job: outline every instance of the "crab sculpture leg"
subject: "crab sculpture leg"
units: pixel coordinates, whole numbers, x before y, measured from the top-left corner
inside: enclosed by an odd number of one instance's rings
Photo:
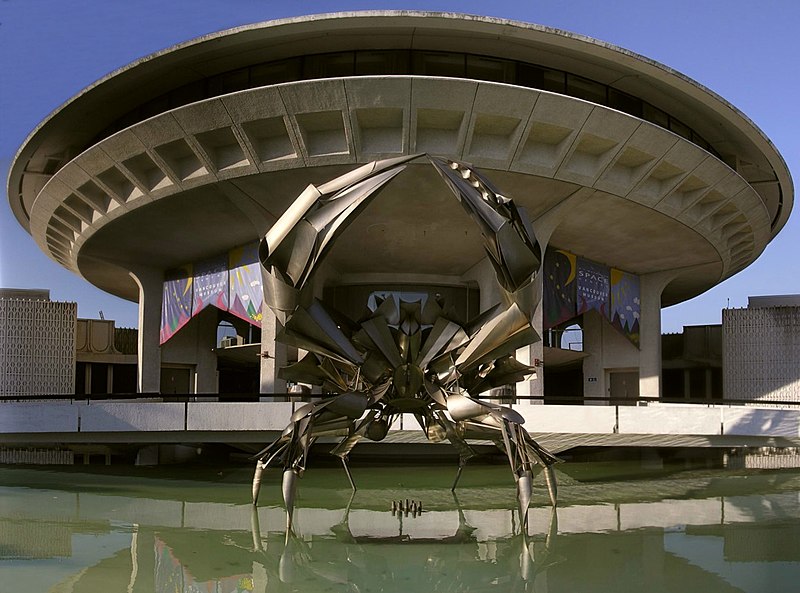
[[[319,385],[336,396],[300,407],[281,436],[258,454],[253,484],[253,503],[257,501],[262,471],[277,458],[283,466],[283,492],[289,530],[298,479],[304,472],[310,446],[321,436],[339,435],[343,440],[330,452],[340,457],[352,489],[356,487],[347,464],[348,455],[361,439],[382,440],[398,414],[413,413],[430,441],[449,440],[459,452],[459,467],[453,486],[455,490],[465,464],[475,453],[467,439],[490,439],[506,453],[516,482],[521,515],[525,516],[530,502],[534,466],[542,466],[552,504],[556,503],[555,477],[550,467],[559,460],[538,445],[522,426],[524,418],[512,409],[473,398],[491,388],[523,380],[533,369],[514,358],[516,350],[539,339],[531,321],[538,297],[533,280],[542,257],[525,212],[495,190],[487,180],[464,164],[433,158],[429,159],[481,231],[487,256],[494,269],[503,301],[469,322],[461,320],[438,299],[430,298],[410,302],[392,297],[378,298],[366,316],[356,322],[327,309],[319,300],[300,297],[315,268],[335,240],[381,190],[414,156],[373,162],[320,186],[309,186],[268,232],[259,249],[265,272],[265,300],[283,326],[276,339],[309,352],[302,360],[280,371],[283,379]]]

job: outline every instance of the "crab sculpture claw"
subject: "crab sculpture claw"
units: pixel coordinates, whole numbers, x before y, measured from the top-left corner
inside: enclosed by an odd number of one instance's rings
[[[342,438],[331,452],[341,460],[352,490],[357,489],[348,465],[348,456],[361,439],[381,441],[400,414],[413,414],[430,441],[449,440],[459,453],[459,467],[452,489],[456,488],[465,464],[476,454],[469,439],[489,439],[506,453],[516,484],[521,517],[527,517],[535,466],[542,468],[552,504],[556,504],[556,480],[551,466],[560,460],[540,446],[523,427],[524,418],[513,409],[475,398],[491,388],[524,380],[534,369],[516,360],[515,351],[540,339],[531,322],[538,295],[534,279],[541,262],[541,251],[526,213],[467,164],[427,157],[481,231],[487,258],[494,269],[502,302],[469,321],[460,320],[438,296],[409,301],[393,296],[375,299],[367,315],[356,321],[328,309],[320,300],[300,298],[316,267],[344,229],[416,155],[372,162],[318,187],[311,184],[280,217],[261,242],[260,255],[265,274],[266,302],[283,326],[276,339],[308,352],[301,360],[281,370],[283,379],[319,386],[333,396],[298,407],[281,436],[257,454],[252,493],[256,504],[264,469],[276,461],[283,466],[282,490],[287,512],[287,532],[291,529],[298,480],[305,470],[311,445],[322,435]]]

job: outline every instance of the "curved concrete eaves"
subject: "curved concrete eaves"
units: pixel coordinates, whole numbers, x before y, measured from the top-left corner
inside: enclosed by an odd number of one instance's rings
[[[239,243],[260,237],[283,209],[310,182],[323,182],[358,164],[391,156],[426,152],[468,162],[485,171],[502,190],[529,209],[534,221],[581,188],[589,188],[591,195],[576,207],[554,233],[550,243],[636,273],[701,266],[704,271],[681,290],[671,291],[670,303],[693,297],[756,259],[771,238],[769,213],[754,188],[716,157],[679,136],[632,116],[564,95],[495,83],[432,77],[354,77],[345,79],[324,79],[246,90],[182,107],[144,121],[99,142],[54,173],[31,207],[31,233],[41,248],[61,264],[104,288],[131,299],[131,290],[114,287],[114,269],[124,270],[126,265],[157,261],[164,267],[216,254]],[[395,228],[417,229],[429,246],[422,255],[408,256],[408,266],[435,260],[432,255],[443,254],[440,264],[462,272],[480,257],[480,251],[464,248],[461,258],[446,259],[444,253],[456,240],[464,246],[475,232],[456,207],[445,216],[446,225],[431,216],[430,206],[443,188],[430,167],[416,165],[387,186],[383,200]],[[413,233],[387,244],[383,260],[375,254],[381,236],[370,242],[368,233],[343,235],[340,253],[330,255],[338,270],[369,272],[370,261],[384,261],[391,254],[408,253],[422,239]],[[388,222],[369,208],[361,217],[359,228],[380,230]]]
[[[701,134],[749,182],[754,183],[770,219],[770,238],[783,227],[793,206],[793,184],[785,162],[764,134],[741,112],[705,87],[665,66],[634,53],[594,39],[546,27],[494,18],[442,13],[404,11],[377,11],[309,16],[261,23],[215,33],[160,51],[111,73],[56,110],[32,133],[18,153],[8,178],[9,200],[20,223],[28,229],[30,210],[34,199],[52,173],[86,147],[111,122],[134,107],[183,84],[254,63],[300,55],[357,49],[401,48],[467,52],[516,60],[561,69],[619,89],[667,111]],[[91,124],[78,114],[92,113]]]

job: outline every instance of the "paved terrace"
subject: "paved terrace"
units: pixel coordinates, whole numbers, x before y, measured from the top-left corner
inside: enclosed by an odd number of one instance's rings
[[[131,400],[0,402],[0,443],[44,444],[49,443],[91,444],[96,443],[265,443],[275,438],[288,423],[292,412],[304,402],[227,402],[197,401],[175,402]],[[526,429],[542,444],[555,452],[582,446],[687,447],[800,447],[800,405],[761,407],[754,405],[692,404],[651,403],[636,406],[624,405],[581,406],[569,405],[533,405],[526,403],[511,406],[524,416]],[[412,415],[406,415],[396,422],[384,443],[413,444],[427,442]]]

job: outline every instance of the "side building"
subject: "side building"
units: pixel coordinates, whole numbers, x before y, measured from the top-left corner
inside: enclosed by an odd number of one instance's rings
[[[723,310],[723,346],[724,388],[727,399],[757,400],[761,402],[780,401],[800,402],[800,295],[758,296],[748,298],[748,308]]]
[[[76,352],[76,327],[77,305],[73,302],[55,302],[50,300],[49,290],[0,289],[0,396],[12,396],[68,395],[74,393]]]
[[[51,300],[49,290],[1,288],[0,293],[0,397],[13,398],[136,393],[136,329],[116,328],[114,320],[77,318],[77,304],[73,302],[55,302]]]
[[[684,326],[682,333],[662,334],[662,373],[663,399],[669,401],[679,400],[704,401],[718,401],[724,399],[723,372],[723,330],[721,324]]]

